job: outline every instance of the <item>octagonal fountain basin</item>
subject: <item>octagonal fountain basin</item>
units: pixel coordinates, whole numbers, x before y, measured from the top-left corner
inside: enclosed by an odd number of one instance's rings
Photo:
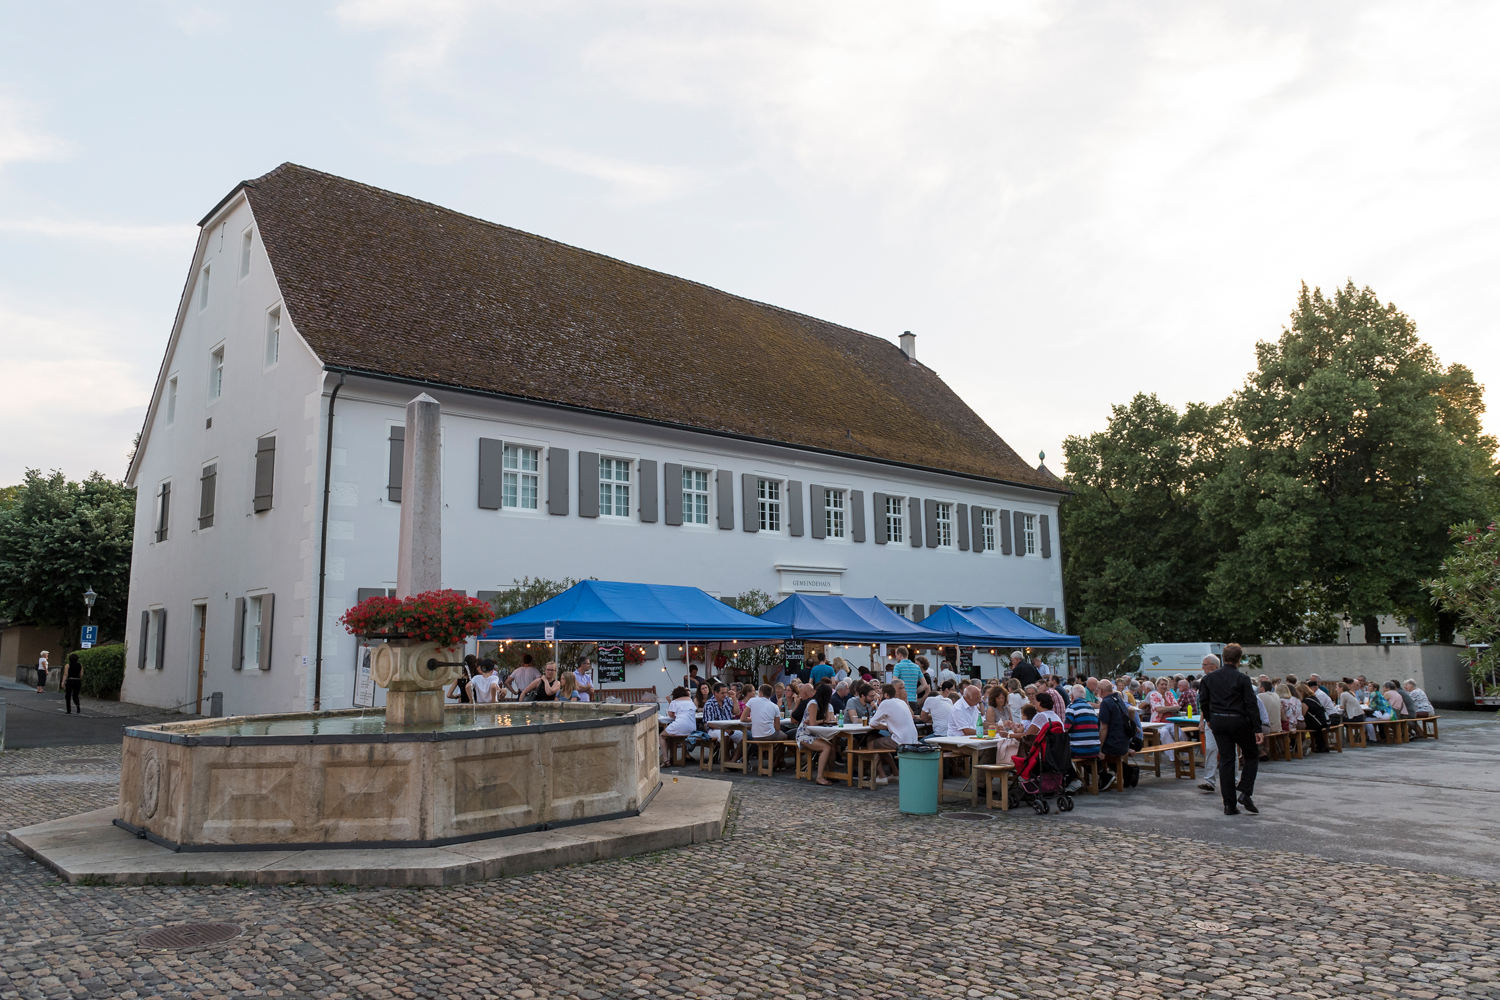
[[[442,722],[387,729],[381,709],[255,716],[132,727],[125,729],[118,826],[176,851],[289,850],[317,848],[430,847],[638,815],[659,789],[657,706],[571,703],[447,707]]]

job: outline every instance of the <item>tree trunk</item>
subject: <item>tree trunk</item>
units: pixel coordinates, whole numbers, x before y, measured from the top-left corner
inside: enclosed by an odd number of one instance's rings
[[[1365,637],[1364,640],[1366,644],[1379,644],[1381,640],[1379,626],[1379,620],[1377,616],[1367,616],[1363,618],[1363,624]]]

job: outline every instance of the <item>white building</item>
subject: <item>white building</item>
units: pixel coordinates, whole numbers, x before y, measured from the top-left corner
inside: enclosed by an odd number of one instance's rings
[[[139,497],[130,597],[128,701],[193,710],[211,691],[222,691],[227,715],[311,708],[319,652],[323,708],[350,705],[356,644],[336,621],[366,591],[395,587],[403,404],[423,390],[443,403],[444,586],[483,596],[528,575],[690,584],[727,597],[752,589],[876,596],[916,620],[941,603],[1000,605],[1064,616],[1056,510],[1064,491],[1052,474],[1029,467],[915,355],[914,337],[892,342],[291,164],[236,187],[205,219],[129,478]],[[647,663],[629,683],[652,684],[664,665]]]

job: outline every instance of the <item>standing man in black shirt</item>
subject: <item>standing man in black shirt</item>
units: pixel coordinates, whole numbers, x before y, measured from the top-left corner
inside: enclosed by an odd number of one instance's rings
[[[1023,653],[1019,650],[1011,652],[1011,667],[1010,676],[1020,681],[1023,686],[1035,684],[1040,680],[1041,675],[1038,669],[1025,661]]]
[[[65,669],[63,681],[64,696],[68,714],[72,714],[74,706],[78,708],[78,714],[82,715],[80,697],[83,669],[79,655],[70,653]]]
[[[1226,815],[1239,814],[1236,802],[1235,747],[1244,752],[1237,800],[1248,812],[1259,813],[1252,799],[1259,758],[1258,745],[1265,739],[1261,731],[1259,702],[1251,679],[1238,669],[1243,653],[1241,645],[1230,643],[1223,650],[1224,669],[1216,669],[1204,674],[1199,691],[1199,705],[1203,720],[1210,728],[1219,750],[1219,783]]]

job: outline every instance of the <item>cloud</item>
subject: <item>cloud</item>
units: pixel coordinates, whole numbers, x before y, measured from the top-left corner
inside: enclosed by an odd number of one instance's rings
[[[0,96],[0,169],[11,163],[54,160],[64,157],[70,150],[69,143],[38,130],[34,125],[35,114],[30,107],[12,98]]]

